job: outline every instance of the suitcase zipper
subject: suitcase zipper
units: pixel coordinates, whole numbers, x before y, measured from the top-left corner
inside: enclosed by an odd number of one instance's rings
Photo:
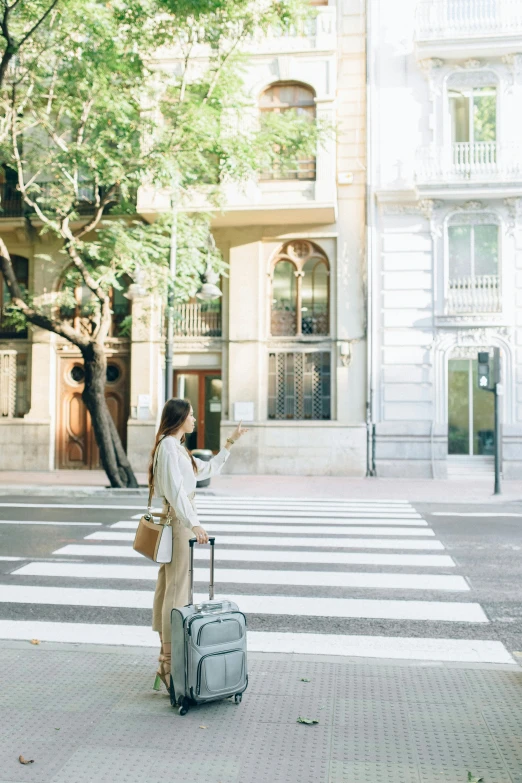
[[[209,654],[202,656],[198,664],[197,675],[196,692],[198,696],[200,693],[201,687],[201,673],[202,665],[205,659],[209,657],[213,657],[217,655],[229,654],[232,653],[239,652],[243,653],[244,658],[244,650],[240,648],[236,649],[228,650],[225,652],[218,652]]]
[[[187,626],[187,632],[190,637],[191,634],[191,626],[194,621],[201,618],[206,616],[203,614],[196,614],[191,617],[188,621]],[[247,626],[247,622],[246,617],[242,612],[236,610],[226,614],[237,614],[243,617],[245,623],[245,627]],[[211,621],[214,622],[216,621]]]
[[[222,619],[217,619],[206,624],[202,625],[198,632],[197,639],[197,643],[198,647],[200,645],[201,635],[203,631],[208,625],[218,623],[235,622],[239,627],[240,623],[235,619],[229,618],[224,620]],[[242,636],[238,637],[242,639]]]

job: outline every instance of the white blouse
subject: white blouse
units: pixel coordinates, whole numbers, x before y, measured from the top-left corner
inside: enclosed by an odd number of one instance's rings
[[[195,490],[197,481],[209,478],[219,473],[230,455],[230,451],[224,447],[209,462],[194,458],[198,469],[197,476],[194,472],[190,457],[184,445],[175,436],[166,436],[160,443],[156,451],[154,477],[154,495],[165,499],[170,505],[178,519],[189,529],[200,524],[198,518],[196,510],[189,497]]]

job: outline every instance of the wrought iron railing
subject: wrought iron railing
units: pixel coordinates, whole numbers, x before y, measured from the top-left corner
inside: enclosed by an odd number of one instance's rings
[[[222,332],[221,321],[221,310],[220,305],[199,303],[185,303],[177,306],[174,330],[175,336],[180,337],[220,337]]]
[[[16,189],[16,185],[5,183],[0,183],[0,218],[4,218],[21,217],[26,214],[31,214],[33,211],[31,207],[24,203],[20,191]],[[95,207],[93,190],[92,186],[87,184],[80,188],[79,195],[80,200],[77,206],[77,212],[81,215],[93,214]],[[116,200],[106,208],[105,212],[113,211],[116,203],[120,201],[120,197],[118,193]],[[45,195],[45,185],[41,185],[43,193]],[[45,212],[45,206],[43,203],[42,207]]]
[[[446,314],[471,313],[475,314],[501,312],[500,280],[498,275],[477,275],[449,278],[446,302]]]
[[[518,0],[425,0],[418,4],[416,16],[416,32],[417,40],[427,40],[461,38],[469,38],[491,34],[497,35],[501,34],[512,35],[522,32],[522,3]]]

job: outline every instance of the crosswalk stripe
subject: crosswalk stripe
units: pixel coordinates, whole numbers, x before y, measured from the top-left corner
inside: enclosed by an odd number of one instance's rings
[[[230,550],[225,548],[220,548],[219,552],[221,561],[278,563],[355,564],[380,566],[433,567],[449,568],[456,566],[451,557],[444,555],[379,554],[371,553],[326,553],[299,551]],[[68,555],[86,557],[140,558],[142,555],[129,546],[108,545],[85,545],[67,545],[53,552],[54,555]],[[208,559],[208,551],[198,549],[194,552],[196,559]]]
[[[407,637],[365,636],[322,634],[251,632],[248,636],[249,651],[257,652],[336,655],[346,657],[363,657],[412,660],[510,664],[517,665],[502,643],[497,641],[477,641]],[[0,638],[27,640],[33,638],[50,642],[158,647],[158,635],[147,627],[137,626],[9,620],[0,620]]]
[[[338,527],[306,525],[308,526],[290,525],[232,524],[212,523],[204,526],[210,533],[264,533],[291,534],[294,539],[297,534],[304,535],[319,535],[340,537],[353,535],[368,536],[403,536],[434,537],[435,533],[431,529],[412,527],[398,527],[346,526]],[[119,522],[111,525],[111,528],[137,530],[137,522]]]
[[[307,514],[286,514],[282,515],[280,510],[277,514],[254,514],[226,512],[198,512],[198,517],[204,521],[208,520],[223,521],[280,523],[284,522],[297,524],[305,522],[311,524],[325,522],[332,524],[399,524],[426,525],[427,523],[420,515],[366,514],[359,513],[339,515]],[[132,520],[139,520],[142,514],[132,515]]]
[[[299,526],[310,528],[314,525],[320,530],[323,530],[329,526],[339,528],[348,528],[354,525],[394,527],[402,527],[423,528],[428,527],[428,523],[424,520],[367,520],[363,519],[345,520],[326,520],[323,522],[317,522],[310,520],[295,520],[284,518],[280,520],[268,519],[259,522],[254,518],[245,517],[243,520],[234,520],[227,518],[225,520],[209,519],[205,524],[221,525],[228,523],[238,526],[247,524],[247,527],[251,528],[264,526],[267,527],[272,526],[271,530],[278,530],[284,525],[291,526],[295,526],[293,529],[297,530]],[[136,529],[138,525],[138,520],[123,520],[110,526],[112,527],[123,526],[130,528]]]
[[[294,513],[283,513],[279,509],[278,513],[254,514],[247,514],[243,512],[198,512],[198,516],[203,520],[230,521],[272,522],[282,522],[294,519],[298,522],[310,521],[312,523],[322,521],[347,521],[352,520],[360,522],[368,520],[388,520],[398,523],[406,522],[413,520],[413,525],[418,520],[422,520],[421,515],[366,513],[355,512],[351,514],[343,513],[336,514]]]
[[[435,621],[466,623],[490,623],[479,603],[403,600],[391,600],[322,598],[297,596],[237,595],[217,596],[216,600],[228,599],[238,604],[246,614],[265,614],[367,619]],[[3,585],[0,597],[1,603],[25,603],[33,605],[59,605],[141,609],[151,610],[154,591],[123,590],[92,588],[68,588],[25,585]],[[194,596],[196,602],[207,600],[207,595],[202,593]]]
[[[102,522],[73,522],[51,521],[39,521],[17,520],[0,520],[0,524],[9,525],[27,525],[34,526],[32,525],[45,526],[79,526],[86,527],[101,526]]]
[[[346,572],[240,569],[217,569],[215,574],[215,583],[234,584],[339,587],[352,587],[384,589],[441,590],[462,592],[471,589],[462,576],[350,572]],[[144,580],[155,580],[157,573],[157,566],[107,564],[59,563],[32,562],[14,571],[15,575],[111,579]],[[196,568],[194,574],[195,581],[209,583],[209,568]]]
[[[71,504],[49,503],[32,503],[26,502],[22,503],[12,502],[0,502],[0,508],[35,508],[39,509],[43,508],[62,509],[85,509],[89,510],[93,509],[114,511],[115,510],[137,510],[142,508],[146,503],[146,499],[144,502],[137,505],[123,505],[119,504],[115,505],[105,504]]]
[[[359,539],[349,538],[342,540],[341,545],[338,540],[328,542],[325,538],[312,538],[308,537],[301,542],[294,543],[295,539],[289,536],[248,536],[243,534],[238,536],[219,535],[218,544],[220,550],[222,544],[232,544],[254,546],[284,547],[293,544],[297,547],[325,548],[335,546],[336,549],[384,549],[429,550],[444,550],[444,546],[441,542],[434,540],[389,539],[387,538],[379,539],[363,538]],[[134,532],[121,532],[109,530],[110,531],[97,531],[86,536],[85,540],[92,540],[133,541],[135,536]]]
[[[379,499],[335,498],[328,497],[324,498],[317,497],[313,498],[293,497],[233,496],[197,494],[197,502],[212,504],[219,503],[228,505],[243,504],[264,504],[291,505],[295,504],[300,505],[311,505],[316,504],[320,506],[329,505],[348,505],[352,504],[370,506],[376,505],[385,507],[392,506],[405,506],[412,507],[412,504],[406,500]]]
[[[380,658],[414,660],[430,660],[460,662],[515,664],[514,660],[501,642],[493,641],[462,640],[429,638],[373,636],[350,636],[326,634],[274,633],[266,632],[252,632],[249,637],[249,649],[254,652],[258,651],[278,653],[323,654],[371,658]]]

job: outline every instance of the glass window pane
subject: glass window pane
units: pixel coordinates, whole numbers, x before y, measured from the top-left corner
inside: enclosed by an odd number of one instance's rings
[[[450,278],[468,276],[472,274],[471,259],[471,226],[449,226],[448,231],[449,259],[449,274]]]
[[[474,141],[481,142],[496,141],[496,94],[483,95],[474,90],[473,113],[473,127]],[[491,88],[488,88],[488,92],[491,92]]]
[[[452,133],[452,141],[457,143],[470,141],[470,123],[469,119],[470,103],[470,98],[457,92],[453,91],[450,94],[450,109]]]
[[[486,224],[474,226],[474,271],[475,275],[498,275],[498,226]]]
[[[209,375],[205,377],[205,411],[204,434],[204,448],[217,452],[220,448],[220,433],[221,411],[222,387],[222,378],[215,376]]]
[[[188,435],[186,439],[187,448],[190,450],[197,448],[197,436],[199,424],[198,420],[199,402],[199,376],[195,373],[178,373],[176,377],[176,396],[190,401],[196,418],[196,424],[194,432]]]
[[[296,307],[296,286],[295,267],[290,261],[281,261],[276,264],[274,271],[272,289],[272,302],[271,335],[288,336],[295,335],[297,330]]]
[[[478,360],[472,360],[473,370],[473,453],[480,455],[494,455],[494,397],[492,393],[478,387]]]
[[[302,298],[302,334],[328,334],[328,272],[326,264],[316,258],[310,258],[303,267],[304,275],[301,286]]]
[[[469,455],[469,360],[449,360],[448,367],[448,453],[458,455]]]

